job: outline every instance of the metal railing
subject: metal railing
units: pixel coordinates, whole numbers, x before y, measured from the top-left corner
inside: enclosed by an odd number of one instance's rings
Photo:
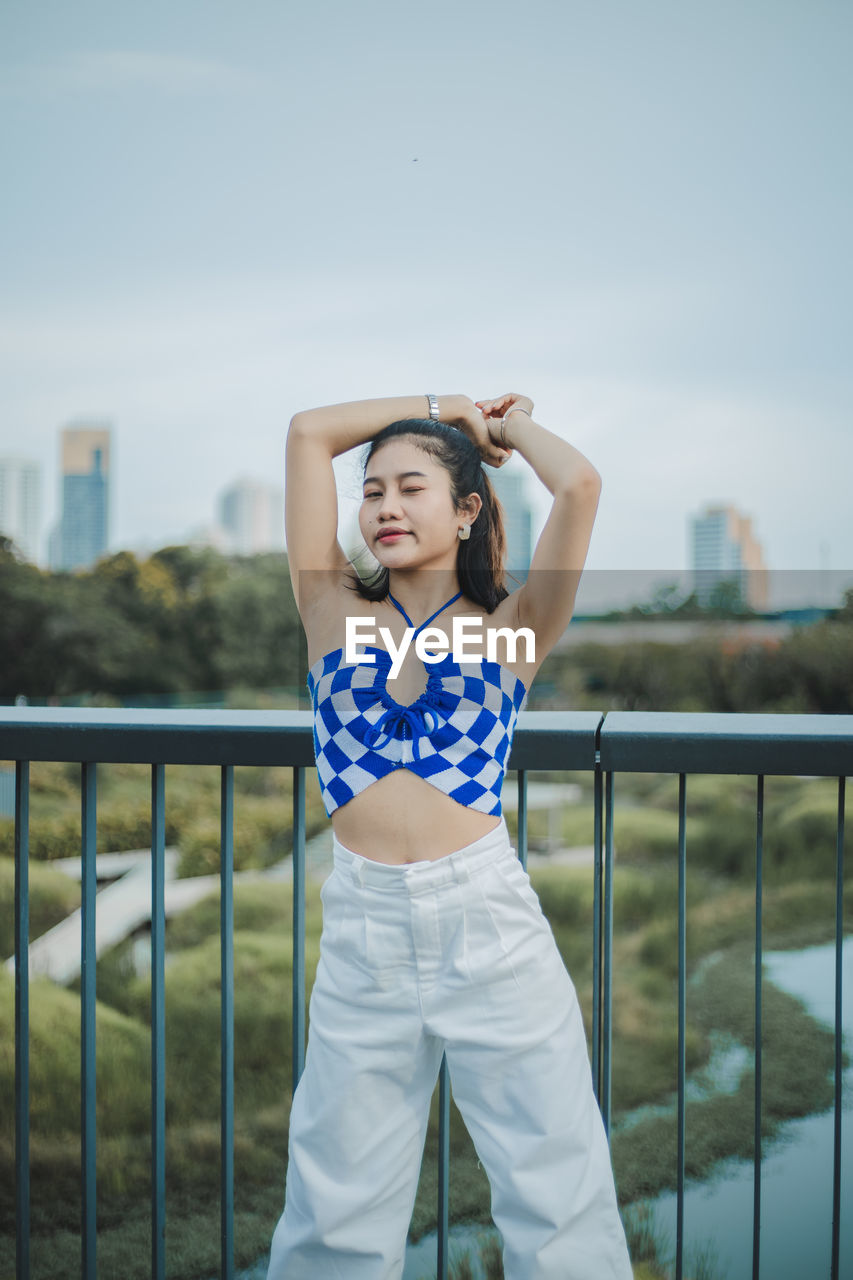
[[[151,997],[152,1277],[165,1278],[165,766],[171,764],[215,765],[221,769],[220,946],[221,960],[221,1276],[234,1277],[234,994],[233,903],[234,768],[245,764],[293,768],[293,1091],[304,1069],[306,1033],[305,909],[306,770],[315,766],[310,712],[141,711],[0,708],[0,760],[15,761],[15,955],[27,955],[29,942],[28,854],[30,761],[61,761],[81,764],[82,856],[81,989],[82,1276],[96,1277],[95,945],[97,770],[100,763],[146,763],[151,767],[152,872]],[[594,779],[594,850],[592,1071],[602,1116],[609,1132],[611,1108],[615,780],[621,773],[666,773],[678,775],[678,1044],[676,1280],[682,1280],[684,1261],[686,1038],[686,792],[689,773],[744,774],[756,776],[755,1029],[755,1084],[753,1276],[758,1278],[761,1205],[762,858],[764,778],[768,775],[805,775],[837,778],[836,880],[835,1065],[832,1248],[832,1278],[838,1280],[841,1191],[842,969],[845,777],[853,774],[853,716],[624,713],[522,712],[516,728],[509,768],[518,772],[518,858],[527,866],[527,774],[532,770],[588,771]],[[30,1280],[29,1043],[29,967],[15,964],[15,1111],[18,1280]],[[449,1246],[449,1080],[445,1059],[440,1071],[437,1277],[447,1280]]]

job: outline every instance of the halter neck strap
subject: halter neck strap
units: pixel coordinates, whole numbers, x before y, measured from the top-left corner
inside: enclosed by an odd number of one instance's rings
[[[451,604],[462,595],[461,589],[449,600],[424,622],[414,629],[416,634]],[[400,603],[389,593],[389,597],[392,602],[403,615],[410,627],[414,626]]]

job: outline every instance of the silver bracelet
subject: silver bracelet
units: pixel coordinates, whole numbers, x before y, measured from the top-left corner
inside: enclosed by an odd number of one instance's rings
[[[512,448],[505,442],[505,426],[506,418],[514,411],[519,411],[524,412],[530,417],[530,412],[520,406],[513,406],[505,413],[501,421],[501,430],[500,434],[502,446],[507,449]]]
[[[440,413],[437,398],[433,394],[426,393],[429,405],[429,415],[431,419],[440,420]]]

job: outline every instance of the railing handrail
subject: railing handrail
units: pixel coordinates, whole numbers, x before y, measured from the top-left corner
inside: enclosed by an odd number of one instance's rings
[[[853,770],[853,715],[782,713],[714,713],[610,712],[605,716],[600,738],[602,770],[621,772],[759,774],[782,775],[795,773],[828,776],[849,775]]]
[[[519,714],[508,768],[592,769],[600,746],[600,766],[606,770],[634,772],[802,773],[826,776],[853,775],[853,715],[775,713],[627,712],[540,710]],[[217,710],[0,707],[0,760],[96,762],[314,766],[312,714],[309,710]]]

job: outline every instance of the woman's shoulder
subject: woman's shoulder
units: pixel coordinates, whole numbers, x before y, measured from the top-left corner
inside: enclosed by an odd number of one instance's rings
[[[314,661],[344,644],[348,618],[373,618],[381,605],[362,596],[354,586],[352,572],[343,572],[336,574],[326,571],[324,581],[315,585],[315,589],[311,594],[311,604],[301,616],[309,652],[309,665],[313,665]]]
[[[484,613],[484,627],[502,633],[497,642],[498,662],[515,673],[528,690],[546,654],[540,652],[535,636],[527,629],[522,633],[518,604],[519,587],[502,600],[489,615]],[[508,636],[510,632],[518,633],[514,641]]]
[[[518,628],[518,589],[508,594],[495,608],[490,614],[484,612],[483,617],[488,620],[488,625],[498,627],[510,626],[514,628]]]

